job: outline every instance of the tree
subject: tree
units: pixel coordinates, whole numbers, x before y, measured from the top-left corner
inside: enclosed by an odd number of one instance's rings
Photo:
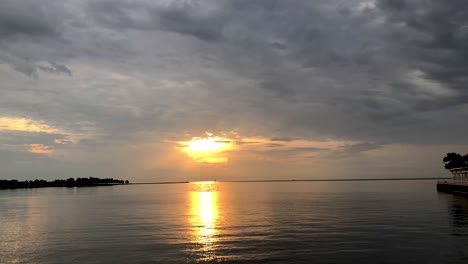
[[[68,180],[67,178],[66,185],[66,186],[71,187],[75,186],[75,179],[73,178],[69,178]]]
[[[467,154],[463,156],[457,153],[451,152],[452,153],[447,153],[445,157],[444,156],[443,161],[445,164],[445,169],[449,169],[458,168],[468,167],[468,154]]]

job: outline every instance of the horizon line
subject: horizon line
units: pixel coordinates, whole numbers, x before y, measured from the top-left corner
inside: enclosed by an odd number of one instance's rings
[[[215,180],[197,181],[178,181],[170,182],[172,181],[156,182],[141,182],[129,183],[130,185],[132,184],[136,185],[141,184],[181,184],[201,182],[225,182],[230,183],[265,182],[314,182],[337,181],[394,181],[417,180],[433,180],[452,179],[452,177],[423,177],[421,178],[361,178],[339,179],[268,179],[262,180],[258,179],[250,180],[219,180],[213,179]]]

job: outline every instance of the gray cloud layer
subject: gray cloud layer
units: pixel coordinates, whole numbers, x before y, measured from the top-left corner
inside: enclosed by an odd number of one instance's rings
[[[2,67],[0,109],[6,115],[31,117],[79,134],[91,134],[96,143],[112,145],[131,144],[148,135],[158,136],[196,134],[205,131],[237,131],[245,135],[269,138],[322,139],[331,138],[365,142],[336,155],[343,156],[389,144],[456,144],[467,141],[466,126],[468,94],[466,90],[468,63],[468,3],[462,0],[446,1],[427,0],[331,1],[254,1],[250,0],[200,1],[73,1],[22,1],[0,0],[0,62],[19,74]]]

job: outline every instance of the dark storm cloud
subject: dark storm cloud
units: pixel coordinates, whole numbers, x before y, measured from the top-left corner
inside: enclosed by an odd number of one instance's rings
[[[37,66],[40,70],[51,73],[63,74],[70,75],[72,74],[71,70],[66,66],[55,62],[49,62],[49,65],[39,65]]]
[[[295,139],[287,137],[274,137],[276,138],[272,138],[271,141],[281,141],[279,142],[283,141],[287,142],[292,141],[296,140]]]
[[[466,90],[466,73],[468,69],[467,59],[468,57],[468,47],[466,44],[468,40],[468,2],[459,0],[451,1],[415,1],[401,0],[397,1],[381,0],[378,5],[387,15],[392,26],[398,25],[402,25],[398,30],[394,28],[394,34],[400,34],[403,47],[406,55],[414,59],[427,75],[428,78],[448,84],[451,88],[462,90]]]
[[[216,41],[220,39],[222,34],[221,30],[223,27],[223,19],[220,17],[211,17],[207,19],[203,17],[198,17],[192,14],[192,6],[187,4],[182,6],[163,10],[157,13],[160,28],[164,30],[176,32],[193,36],[202,40],[209,41]]]
[[[285,156],[294,155],[298,155],[302,154],[315,153],[324,151],[328,150],[324,148],[312,147],[287,147],[289,148],[281,149],[275,149],[263,151],[261,151],[258,153],[265,154],[274,156],[279,155],[277,156],[282,156],[287,155]]]
[[[60,3],[49,1],[33,1],[29,0],[21,1],[2,0],[0,3],[0,62],[8,64],[14,69],[31,77],[37,77],[38,70],[44,71],[50,73],[60,73],[71,74],[71,71],[66,66],[56,62],[54,58],[46,58],[40,53],[27,48],[22,49],[21,47],[40,45],[54,45],[61,41],[61,31],[64,30],[63,25],[66,15],[65,11]],[[41,61],[50,61],[49,65],[45,66],[37,63]]]
[[[262,145],[266,147],[272,147],[270,148],[277,147],[284,147],[285,145],[281,143],[267,143]]]
[[[31,36],[38,37],[55,35],[57,32],[56,20],[50,18],[54,16],[48,16],[45,12],[47,8],[38,1],[25,1],[3,0],[0,3],[0,36],[4,39],[9,37],[22,36]]]
[[[355,156],[363,153],[364,152],[377,149],[382,147],[382,145],[371,143],[366,142],[364,143],[359,143],[345,146],[341,147],[333,152],[330,156],[330,157],[335,158],[340,158],[355,157]]]
[[[222,13],[206,15],[201,13],[206,6],[204,2],[175,2],[164,5],[156,5],[150,2],[104,1],[90,2],[89,9],[99,23],[118,29],[160,30],[189,35],[204,41],[216,41],[220,39],[222,35],[222,30],[226,20]],[[215,1],[210,4],[216,4]]]

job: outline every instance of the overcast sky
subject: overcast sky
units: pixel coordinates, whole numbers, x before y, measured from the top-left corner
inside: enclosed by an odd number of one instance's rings
[[[225,179],[405,177],[428,177],[447,176],[441,160],[447,151],[468,152],[468,2],[464,0],[323,0],[285,1],[263,0],[164,1],[82,0],[0,0],[0,179],[48,179],[90,176],[146,181]],[[195,158],[182,149],[181,143],[196,137],[213,137],[233,145],[223,152],[209,154],[219,156],[223,162],[212,163]]]

